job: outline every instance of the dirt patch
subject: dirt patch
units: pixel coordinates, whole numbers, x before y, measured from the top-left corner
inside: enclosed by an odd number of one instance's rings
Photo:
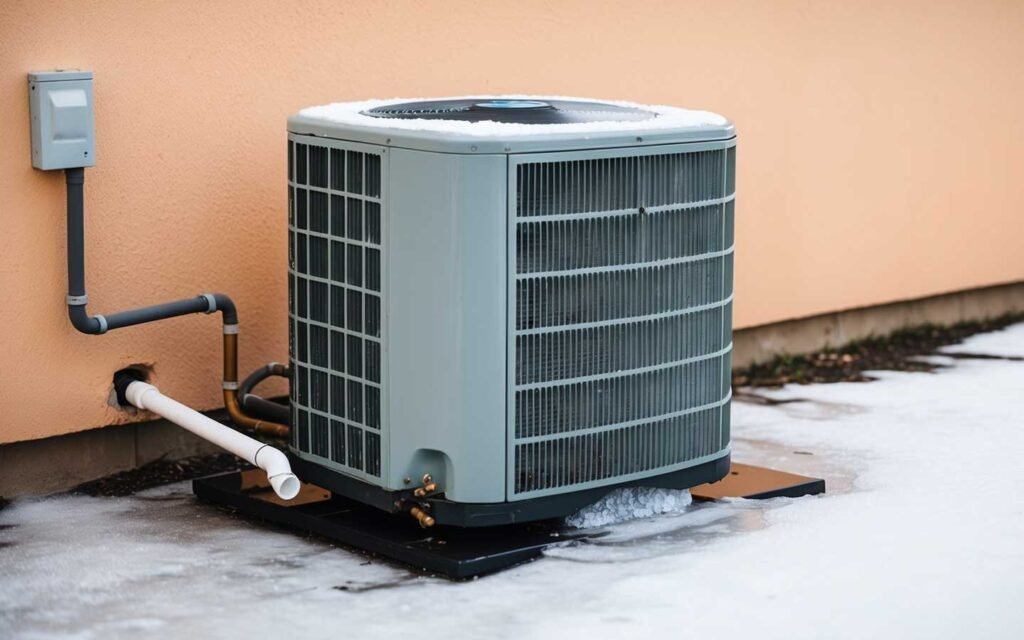
[[[248,463],[231,454],[224,453],[170,460],[159,459],[138,468],[118,473],[77,486],[69,492],[94,496],[126,496],[147,489],[167,484],[250,467]]]
[[[951,326],[924,325],[903,329],[885,336],[872,337],[852,342],[837,348],[828,348],[815,353],[797,356],[781,355],[768,362],[733,371],[733,387],[779,387],[789,383],[797,384],[869,381],[873,379],[863,372],[872,370],[935,371],[940,365],[921,361],[919,357],[935,354],[940,347],[957,344],[973,334],[994,331],[1024,320],[1024,314],[1009,314],[994,319],[961,323]],[[949,354],[957,358],[1014,359],[972,354]]]

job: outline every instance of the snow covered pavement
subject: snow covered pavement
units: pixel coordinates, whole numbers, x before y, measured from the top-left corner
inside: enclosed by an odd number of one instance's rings
[[[950,366],[934,374],[881,372],[876,382],[792,386],[764,395],[801,401],[774,405],[736,403],[734,411],[735,460],[826,477],[830,493],[821,497],[684,505],[676,512],[610,526],[599,542],[551,549],[541,560],[465,584],[424,577],[301,536],[237,519],[193,500],[186,485],[175,485],[128,498],[63,497],[17,502],[0,512],[0,637],[39,638],[197,637],[520,638],[1024,638],[1024,360],[937,358]],[[1024,357],[1024,324],[971,339],[948,352]]]

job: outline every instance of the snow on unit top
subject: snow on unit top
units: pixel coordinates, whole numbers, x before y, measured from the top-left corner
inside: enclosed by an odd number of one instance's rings
[[[617,101],[597,101],[555,96],[464,96],[449,98],[372,100],[336,103],[303,109],[296,115],[301,121],[369,129],[446,134],[479,138],[504,138],[548,135],[588,137],[595,134],[624,132],[697,130],[715,128],[731,128],[729,121],[721,115],[711,112]]]

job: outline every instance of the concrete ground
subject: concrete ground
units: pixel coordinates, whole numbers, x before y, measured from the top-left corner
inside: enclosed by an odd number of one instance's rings
[[[59,497],[17,501],[0,512],[0,637],[32,638],[209,637],[373,638],[698,637],[731,638],[1018,638],[1024,636],[1024,370],[1024,324],[972,337],[949,351],[997,357],[931,357],[944,367],[934,373],[877,373],[877,382],[798,386],[757,394],[789,403],[736,403],[734,411],[735,460],[826,477],[830,493],[821,497],[681,506],[670,513],[608,525],[600,541],[550,549],[542,559],[489,577],[460,584],[422,576],[300,535],[251,523],[194,500],[183,483],[124,498]]]

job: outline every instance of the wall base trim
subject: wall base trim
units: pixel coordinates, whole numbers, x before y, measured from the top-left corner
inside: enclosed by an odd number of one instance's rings
[[[961,322],[994,318],[1009,313],[1024,313],[1024,281],[1012,283],[961,291],[915,299],[841,311],[803,318],[739,329],[734,332],[733,368],[744,368],[756,363],[768,361],[781,353],[796,355],[814,352],[830,346],[835,347],[872,336],[882,336],[904,328],[926,324],[951,325]]]
[[[133,469],[161,458],[173,460],[191,456],[220,452],[216,446],[165,420],[151,421],[93,429],[36,440],[22,441],[0,445],[0,497],[7,499],[21,496],[42,495],[64,491],[80,484],[122,471]],[[227,422],[227,411],[217,410],[206,414],[222,422]]]

